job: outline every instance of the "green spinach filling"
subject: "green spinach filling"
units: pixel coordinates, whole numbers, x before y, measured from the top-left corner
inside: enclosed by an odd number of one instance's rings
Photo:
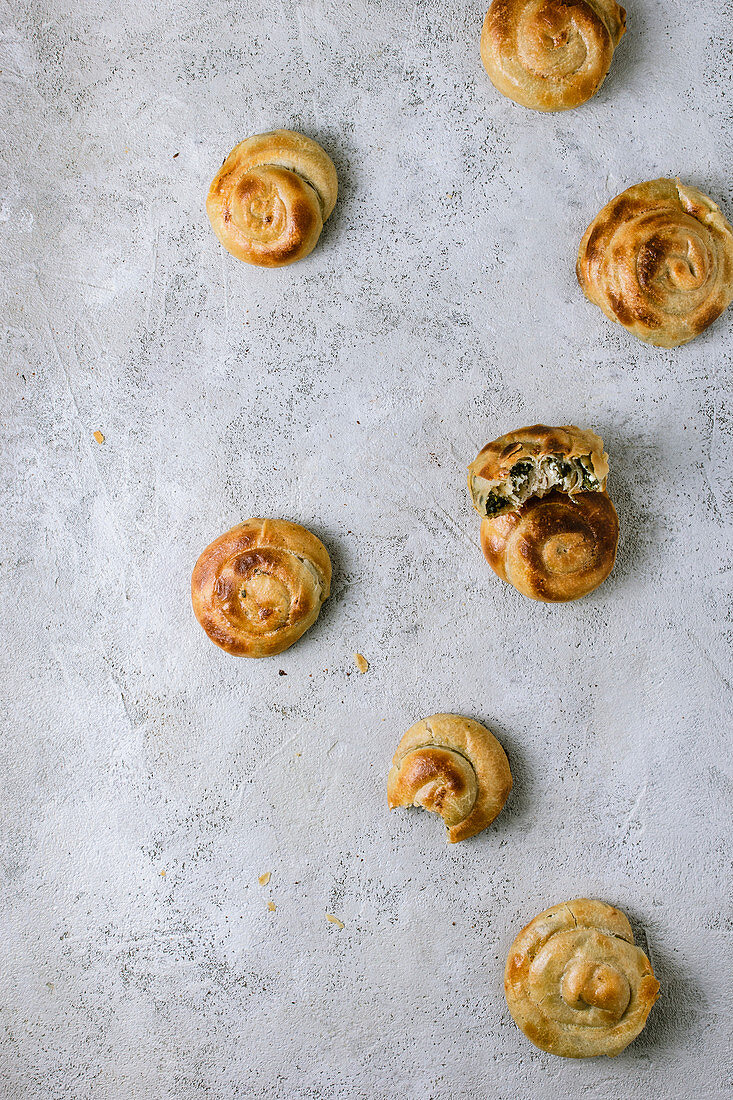
[[[491,491],[488,496],[485,503],[485,513],[487,517],[493,516],[510,504],[506,497],[495,491]]]
[[[590,455],[571,458],[558,454],[549,454],[536,460],[524,458],[513,464],[505,481],[491,490],[485,498],[484,509],[487,518],[516,509],[532,496],[542,497],[555,488],[570,494],[581,492],[599,491],[602,487],[594,472]]]

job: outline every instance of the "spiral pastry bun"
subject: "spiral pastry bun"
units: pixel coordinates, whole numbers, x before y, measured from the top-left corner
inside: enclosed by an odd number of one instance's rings
[[[272,267],[285,266],[308,255],[314,248],[326,220],[333,210],[337,196],[337,176],[333,163],[321,146],[310,138],[290,130],[278,130],[250,137],[234,147],[212,182],[206,202],[207,212],[215,233],[226,249],[237,258],[253,265]]]
[[[283,520],[254,518],[238,525],[220,536],[202,552],[193,570],[191,589],[194,613],[211,640],[229,653],[237,656],[262,657],[278,654],[295,643],[315,621],[330,590],[331,564],[327,551],[319,539],[302,526]]]
[[[448,831],[448,842],[453,843],[472,837],[487,827],[503,808],[512,787],[512,778],[506,754],[498,741],[488,729],[476,721],[453,714],[436,714],[413,725],[403,736],[394,755],[388,778],[388,804],[390,810],[400,806],[420,806],[442,816]]]
[[[584,294],[612,320],[618,322],[643,341],[665,348],[685,344],[706,329],[733,300],[733,229],[712,200],[693,187],[665,178],[632,186],[604,207],[587,229],[580,244],[577,263],[577,277]]]
[[[578,1058],[618,1054],[640,1034],[660,990],[649,959],[634,943],[633,933],[625,914],[604,902],[582,898],[560,904],[537,915],[517,936],[509,952],[505,972],[505,994],[510,1013],[523,1033],[540,1049],[563,1057]]]
[[[482,62],[493,84],[501,93],[522,106],[543,111],[560,111],[580,106],[597,92],[609,70],[614,52],[626,30],[626,11],[613,0],[493,0],[484,21],[480,46]]]
[[[480,534],[481,546],[487,560],[498,576],[529,598],[544,602],[566,602],[581,598],[594,590],[607,578],[614,565],[619,533],[618,516],[607,493],[588,492],[573,496],[554,490],[545,497],[531,499],[515,512],[482,521]]]
[[[483,517],[502,515],[519,507],[531,496],[543,496],[556,487],[571,495],[584,492],[605,490],[609,467],[602,440],[594,431],[580,429],[574,426],[555,427],[540,424],[510,432],[485,445],[468,468],[468,482],[474,508]]]

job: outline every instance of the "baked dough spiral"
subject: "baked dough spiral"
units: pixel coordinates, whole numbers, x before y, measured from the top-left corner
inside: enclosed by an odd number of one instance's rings
[[[301,526],[287,521],[255,518],[238,525],[220,536],[203,551],[194,567],[191,584],[192,603],[196,617],[212,641],[230,654],[251,657],[263,657],[280,653],[294,643],[315,621],[330,590],[331,564],[326,549],[317,537]]]
[[[480,46],[482,62],[493,84],[501,93],[522,106],[543,111],[560,111],[580,106],[596,93],[608,73],[614,52],[626,30],[626,11],[613,0],[493,0],[484,21]]]
[[[476,721],[453,714],[436,714],[413,725],[403,736],[394,755],[388,778],[388,804],[390,810],[400,806],[420,806],[441,816],[446,824],[449,842],[454,843],[473,836],[487,827],[504,807],[512,786],[512,778],[508,760],[502,746],[488,729]]]
[[[733,230],[714,202],[694,187],[683,185],[677,180],[663,178],[632,186],[604,207],[585,232],[580,245],[577,263],[577,277],[584,294],[608,316],[644,341],[660,347],[676,347],[691,340],[709,326],[733,300]]]
[[[325,221],[334,209],[338,189],[336,171],[331,159],[318,143],[303,135],[289,130],[278,130],[250,137],[234,147],[212,182],[206,202],[207,212],[215,233],[226,249],[237,258],[251,264],[269,267],[285,266],[308,255],[315,246]]]
[[[484,520],[481,526],[481,549],[494,572],[524,596],[547,603],[565,603],[586,596],[601,584],[612,570],[618,544],[618,515],[607,493],[580,493],[573,497],[555,490],[543,497],[533,497],[514,512]]]
[[[581,898],[554,906],[539,914],[518,934],[509,952],[505,972],[505,993],[509,1009],[517,1025],[534,1044],[549,1053],[572,1058],[618,1054],[636,1038],[645,1025],[649,1013],[658,996],[659,986],[648,958],[636,945],[628,919],[620,910],[600,901]]]

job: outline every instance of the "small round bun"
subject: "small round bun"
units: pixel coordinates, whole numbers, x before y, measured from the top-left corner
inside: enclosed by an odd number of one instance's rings
[[[578,1058],[619,1054],[640,1034],[660,991],[648,957],[636,946],[630,925],[624,913],[603,902],[581,898],[554,906],[539,914],[518,934],[509,952],[505,972],[505,994],[510,1013],[523,1033],[540,1049],[563,1057]]]
[[[264,657],[280,653],[295,643],[315,621],[330,590],[331,564],[326,549],[317,537],[300,525],[282,520],[254,518],[234,527],[210,544],[200,556],[193,570],[191,589],[194,613],[211,640],[230,654],[249,657]]]
[[[483,830],[494,820],[506,802],[512,786],[512,778],[506,754],[495,736],[485,727],[476,721],[453,714],[436,714],[413,725],[403,736],[394,755],[388,779],[388,804],[390,809],[402,806],[420,806],[441,816],[446,824],[449,842],[454,843],[471,837]]]
[[[516,511],[483,520],[481,527],[481,546],[487,560],[498,576],[529,598],[545,602],[565,602],[577,599],[593,591],[606,579],[614,565],[619,533],[618,516],[606,492],[586,492],[573,496],[555,490],[543,497],[530,499]]]
[[[660,347],[675,347],[686,343],[705,330],[733,301],[733,229],[714,202],[696,188],[682,184],[677,180],[663,178],[632,186],[604,207],[585,232],[578,252],[577,277],[584,294],[610,318],[644,341]]]
[[[480,46],[482,62],[492,82],[501,93],[522,106],[542,111],[560,111],[580,106],[597,92],[608,72],[614,52],[626,30],[626,12],[613,0],[493,0],[484,21]]]
[[[332,212],[337,196],[337,179],[335,167],[324,149],[310,138],[290,130],[279,130],[252,136],[234,147],[212,182],[206,204],[208,216],[219,240],[233,256],[250,264],[269,267],[285,266],[307,256],[315,246],[325,221]]]

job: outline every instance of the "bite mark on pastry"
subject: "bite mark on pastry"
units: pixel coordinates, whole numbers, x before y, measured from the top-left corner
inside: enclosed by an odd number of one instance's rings
[[[420,806],[441,816],[448,830],[448,840],[452,843],[469,838],[487,827],[503,808],[512,786],[511,772],[504,750],[491,732],[476,721],[451,714],[436,714],[413,725],[403,736],[394,755],[388,778],[388,803],[390,810],[400,806]]]
[[[483,518],[502,515],[516,510],[531,497],[542,497],[556,488],[572,496],[584,492],[601,492],[605,490],[609,461],[603,449],[603,442],[594,432],[571,426],[552,428],[545,425],[535,425],[509,433],[486,445],[468,468],[468,481],[474,507]]]
[[[498,576],[529,598],[545,602],[568,602],[590,593],[609,575],[615,560],[619,531],[618,517],[606,490],[609,465],[601,438],[592,431],[570,426],[559,428],[537,425],[512,432],[486,445],[468,468],[468,481],[474,508],[483,517],[480,540],[485,557]]]

